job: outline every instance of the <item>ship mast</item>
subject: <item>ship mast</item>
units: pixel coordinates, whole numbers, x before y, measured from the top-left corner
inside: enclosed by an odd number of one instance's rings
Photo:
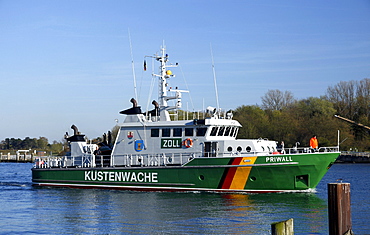
[[[161,56],[156,59],[161,63],[160,67],[159,84],[158,95],[160,107],[166,107],[167,105],[167,100],[164,98],[167,96],[167,92],[166,88],[167,84],[167,77],[169,77],[166,73],[166,63],[168,60],[168,56],[169,55],[165,54],[165,50],[164,46],[162,47],[161,48]]]
[[[165,46],[161,46],[161,55],[157,55],[153,56],[156,60],[160,62],[159,74],[154,74],[152,75],[158,77],[159,81],[158,86],[159,112],[161,121],[171,121],[170,116],[168,111],[170,110],[177,109],[181,108],[181,93],[189,91],[180,90],[176,89],[175,90],[167,89],[168,83],[168,79],[176,76],[172,74],[172,71],[166,68],[173,67],[177,67],[178,63],[174,64],[167,64],[168,60],[168,54],[165,53]],[[168,100],[176,99],[177,101],[175,106],[168,106]],[[175,92],[175,96],[169,96],[167,92]]]

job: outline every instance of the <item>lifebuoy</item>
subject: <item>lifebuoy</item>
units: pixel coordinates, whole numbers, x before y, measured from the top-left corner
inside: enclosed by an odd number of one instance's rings
[[[188,138],[183,141],[183,145],[187,148],[189,148],[193,146],[193,140],[189,138]]]

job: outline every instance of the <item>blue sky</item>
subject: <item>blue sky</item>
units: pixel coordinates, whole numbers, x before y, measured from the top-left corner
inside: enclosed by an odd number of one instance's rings
[[[61,141],[65,132],[71,133],[70,125],[74,124],[91,139],[100,136],[115,126],[115,118],[122,122],[124,117],[118,111],[131,107],[130,98],[134,96],[132,61],[130,53],[129,31],[131,38],[139,102],[145,111],[149,100],[156,99],[156,91],[149,97],[152,61],[148,59],[148,72],[142,72],[144,55],[152,55],[159,51],[161,44],[165,43],[171,62],[180,64],[179,68],[171,69],[177,78],[171,79],[171,85],[184,89],[189,88],[191,97],[184,95],[183,106],[193,110],[201,110],[205,106],[216,106],[210,45],[212,45],[220,105],[224,109],[234,109],[242,105],[261,104],[261,97],[270,89],[292,92],[297,99],[320,96],[325,94],[327,88],[341,81],[359,80],[370,77],[370,0],[339,1],[198,1],[128,1],[78,0],[68,1],[0,0],[0,58],[1,104],[0,140],[7,138],[46,137],[51,141]]]

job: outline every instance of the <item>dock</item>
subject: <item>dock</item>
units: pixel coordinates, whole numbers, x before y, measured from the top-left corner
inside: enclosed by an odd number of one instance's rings
[[[370,163],[370,152],[360,152],[346,151],[342,151],[335,163]]]
[[[30,162],[30,163],[34,162],[35,157],[34,154],[30,153],[29,150],[17,150],[15,156],[13,153],[13,155],[9,153],[6,154],[0,153],[0,162],[14,162],[23,163]]]

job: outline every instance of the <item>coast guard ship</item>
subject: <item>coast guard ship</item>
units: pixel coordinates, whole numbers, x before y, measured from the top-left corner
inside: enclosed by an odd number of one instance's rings
[[[99,145],[87,143],[83,136],[73,124],[74,135],[66,137],[71,149],[70,155],[61,157],[50,156],[42,160],[37,160],[32,170],[32,180],[34,185],[43,186],[120,189],[127,190],[170,191],[246,192],[251,193],[312,191],[320,181],[339,155],[339,147],[323,147],[314,152],[308,148],[278,149],[276,141],[261,139],[237,139],[238,130],[242,126],[237,120],[233,120],[233,115],[213,108],[208,108],[207,116],[203,118],[194,118],[190,120],[171,120],[171,114],[182,107],[181,102],[182,94],[187,91],[169,88],[169,79],[174,76],[168,68],[178,66],[169,63],[169,58],[162,46],[160,55],[151,56],[160,64],[158,74],[153,74],[158,80],[158,101],[153,101],[153,110],[143,112],[135,99],[131,99],[132,107],[119,112],[126,116],[123,123],[117,123],[118,133],[114,143],[110,143],[110,139]],[[168,105],[171,100],[176,104],[172,106]]]

